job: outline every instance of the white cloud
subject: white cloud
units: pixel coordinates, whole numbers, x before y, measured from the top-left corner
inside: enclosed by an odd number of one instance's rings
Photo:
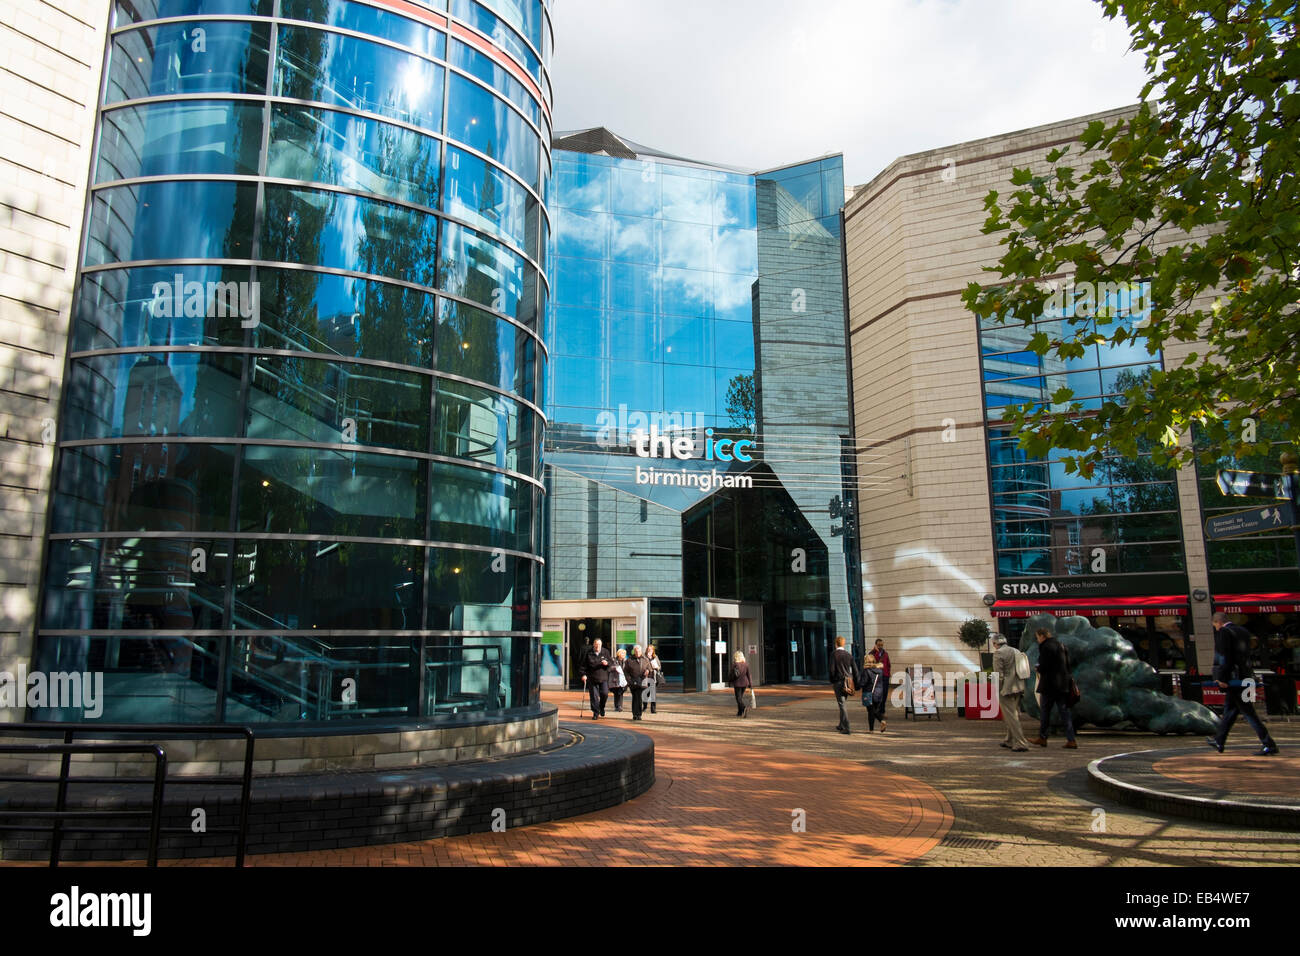
[[[797,5],[784,0],[665,0],[656,4],[623,0],[558,0],[555,11],[556,47],[554,63],[556,129],[604,125],[636,141],[702,160],[760,169],[842,150],[849,184],[868,181],[898,156],[1034,126],[1135,102],[1144,79],[1141,59],[1129,53],[1126,26],[1104,19],[1095,0],[812,0]]]

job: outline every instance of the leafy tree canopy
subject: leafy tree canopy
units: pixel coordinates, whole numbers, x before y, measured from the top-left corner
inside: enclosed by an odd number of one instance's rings
[[[1293,442],[1300,430],[1300,196],[1297,189],[1300,135],[1300,60],[1296,0],[1099,0],[1106,16],[1127,21],[1134,50],[1145,56],[1149,78],[1136,111],[1111,124],[1089,123],[1077,143],[1050,151],[1047,170],[1015,169],[1010,196],[987,195],[985,233],[1003,233],[997,284],[968,286],[963,300],[982,320],[1027,325],[1055,313],[1062,318],[1026,329],[1027,347],[1051,366],[1081,359],[1091,346],[1112,347],[1142,341],[1151,356],[1180,343],[1196,343],[1186,363],[1131,382],[1124,392],[1085,414],[1067,387],[1053,393],[1052,403],[1009,408],[1006,416],[1030,454],[1041,455],[1051,447],[1075,451],[1066,468],[1090,475],[1106,453],[1134,456],[1149,448],[1156,464],[1185,464],[1197,453],[1182,437],[1195,425],[1208,458],[1243,457],[1262,451],[1255,433],[1283,431]]]

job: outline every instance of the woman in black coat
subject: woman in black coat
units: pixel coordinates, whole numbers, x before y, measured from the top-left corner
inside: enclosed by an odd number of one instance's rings
[[[733,656],[733,664],[729,678],[734,690],[738,709],[736,717],[748,717],[748,708],[745,698],[745,694],[752,686],[752,679],[743,652],[736,651]]]

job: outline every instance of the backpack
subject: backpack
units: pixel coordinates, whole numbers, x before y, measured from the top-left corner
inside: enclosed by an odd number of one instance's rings
[[[1031,666],[1027,655],[1017,649],[1013,649],[1015,654],[1015,672],[1017,677],[1023,680],[1027,680],[1031,675]]]

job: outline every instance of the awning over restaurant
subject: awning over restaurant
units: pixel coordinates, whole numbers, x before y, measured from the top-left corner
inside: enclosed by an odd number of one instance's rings
[[[1185,616],[1189,614],[1188,598],[1184,595],[1164,595],[1159,596],[1093,598],[1068,598],[1000,600],[991,607],[992,616],[996,618],[1026,617],[1046,613],[1061,617],[1077,615],[1087,617],[1102,616]]]
[[[1213,604],[1214,610],[1232,614],[1273,613],[1284,613],[1300,611],[1300,593],[1292,592],[1276,592],[1274,593],[1249,593],[1216,595]]]

